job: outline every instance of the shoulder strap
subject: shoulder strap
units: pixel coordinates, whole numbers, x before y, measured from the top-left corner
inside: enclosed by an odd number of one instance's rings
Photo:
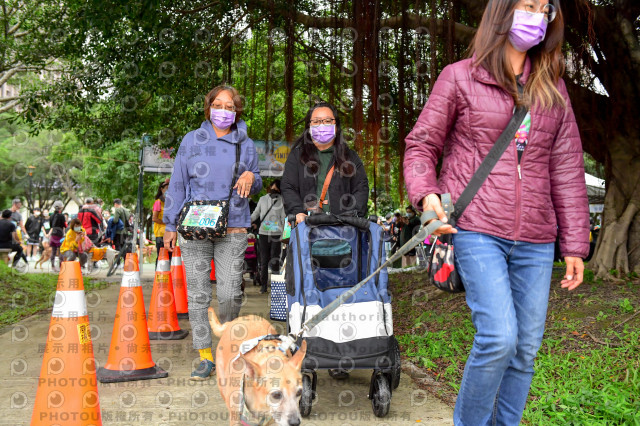
[[[454,211],[451,216],[451,220],[450,224],[454,227],[457,220],[462,214],[473,198],[513,139],[518,128],[519,128],[527,113],[527,108],[523,106],[518,106],[514,114],[505,129],[501,134],[465,188],[455,204]]]
[[[276,201],[274,200],[272,200],[271,206],[269,208],[263,216],[261,217],[260,222],[262,222],[267,216],[274,206]]]
[[[236,142],[236,154],[234,170],[232,177],[232,180],[229,188],[229,195],[228,200],[230,201],[232,196],[233,190],[233,188],[237,182],[238,176],[237,177],[240,160],[240,144]]]
[[[320,199],[319,200],[319,208],[322,209],[326,195],[329,186],[332,178],[335,167],[335,165],[333,165],[329,170],[326,175],[322,190]]]

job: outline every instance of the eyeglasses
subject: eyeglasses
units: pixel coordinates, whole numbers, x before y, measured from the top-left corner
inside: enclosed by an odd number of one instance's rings
[[[552,22],[555,18],[557,13],[555,8],[552,4],[548,3],[542,7],[539,0],[525,0],[522,2],[525,10],[528,14],[542,13],[544,14],[544,18],[547,23]]]
[[[231,112],[235,112],[237,110],[236,109],[235,105],[230,103],[225,105],[221,103],[213,103],[211,106],[212,108],[217,109],[224,109]]]
[[[319,125],[323,124],[326,125],[330,125],[335,123],[335,118],[327,118],[323,119],[314,119],[310,120],[310,124],[316,126],[314,125]]]

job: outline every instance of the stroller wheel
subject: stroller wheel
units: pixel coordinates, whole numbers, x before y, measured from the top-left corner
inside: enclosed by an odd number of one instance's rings
[[[391,399],[391,393],[387,377],[383,374],[374,374],[372,386],[373,390],[371,397],[373,412],[376,417],[383,417],[387,415],[389,411]]]
[[[401,359],[399,345],[396,339],[393,337],[392,346],[391,360],[392,364],[392,389],[396,389],[399,386],[401,373]]]
[[[313,399],[313,392],[311,378],[307,375],[303,373],[302,380],[302,395],[299,404],[300,412],[302,417],[308,417],[311,411]]]

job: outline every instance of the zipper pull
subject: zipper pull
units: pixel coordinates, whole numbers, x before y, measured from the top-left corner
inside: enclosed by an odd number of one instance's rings
[[[522,179],[521,176],[521,166],[519,163],[517,166],[518,175],[520,180]]]

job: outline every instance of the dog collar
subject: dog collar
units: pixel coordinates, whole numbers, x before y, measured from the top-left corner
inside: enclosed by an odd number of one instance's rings
[[[258,345],[260,341],[265,340],[277,340],[281,342],[277,348],[287,356],[287,350],[290,350],[293,354],[298,348],[294,340],[291,336],[287,336],[270,334],[261,336],[242,342],[240,346],[239,350],[236,356],[232,359],[232,363],[236,361],[240,356],[240,355],[244,355],[253,349]]]
[[[249,409],[246,404],[244,396],[244,381],[245,377],[243,373],[240,387],[241,399],[240,403],[242,408],[239,421],[244,426],[262,426],[268,423],[273,418],[270,416],[264,416],[256,417]]]

